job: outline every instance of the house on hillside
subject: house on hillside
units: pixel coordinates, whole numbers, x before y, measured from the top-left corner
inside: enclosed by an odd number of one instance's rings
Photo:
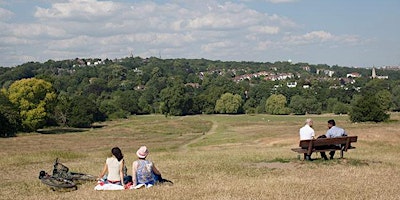
[[[357,72],[353,72],[346,75],[347,78],[357,78],[362,77],[360,76],[362,75]]]
[[[293,88],[297,86],[297,82],[288,82],[287,85],[288,88]]]
[[[330,77],[332,77],[335,72],[331,70],[323,70],[317,69],[316,72],[316,74],[318,74],[322,73]]]

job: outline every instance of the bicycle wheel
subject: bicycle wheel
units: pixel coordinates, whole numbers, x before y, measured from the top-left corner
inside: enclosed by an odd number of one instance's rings
[[[60,178],[52,177],[44,177],[40,179],[42,183],[49,186],[53,188],[73,188],[77,189],[77,187],[75,183],[69,180],[64,179]]]
[[[75,181],[96,181],[97,179],[97,177],[93,176],[93,175],[81,173],[73,172],[69,172],[68,177],[68,179]]]

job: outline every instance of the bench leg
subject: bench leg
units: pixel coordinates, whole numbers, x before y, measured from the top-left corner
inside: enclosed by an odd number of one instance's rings
[[[304,153],[304,160],[306,160],[310,161],[311,159],[311,154],[309,155],[306,153]]]
[[[342,148],[340,151],[340,158],[343,158],[343,155],[344,153]]]
[[[328,159],[325,152],[320,152],[321,156],[324,160],[328,160]]]

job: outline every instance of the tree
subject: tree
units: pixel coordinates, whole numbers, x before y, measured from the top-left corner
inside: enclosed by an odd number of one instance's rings
[[[394,87],[392,91],[392,98],[393,106],[393,110],[398,111],[400,111],[400,87]],[[397,84],[399,84],[398,82]]]
[[[114,102],[117,107],[130,114],[136,114],[140,113],[138,104],[138,100],[140,96],[139,92],[132,90],[128,90],[124,91],[117,91],[113,93],[111,95]]]
[[[15,136],[18,130],[21,123],[19,119],[19,115],[17,110],[15,107],[1,91],[0,94],[0,137],[10,137]]]
[[[306,114],[306,100],[302,97],[300,95],[296,95],[291,98],[291,100],[289,106],[292,110],[293,113],[297,115],[302,115]]]
[[[187,98],[185,94],[185,88],[182,82],[178,79],[173,79],[169,81],[169,86],[163,89],[160,94],[161,101],[160,108],[162,114],[169,115],[179,116],[185,114],[187,110],[186,107]]]
[[[379,122],[385,121],[390,118],[390,115],[386,113],[390,107],[389,102],[391,102],[391,96],[384,90],[379,90],[375,84],[370,84],[361,91],[361,95],[354,98],[354,103],[353,101],[350,114],[350,120],[353,122],[364,122],[368,121]]]
[[[380,108],[385,111],[389,111],[391,107],[392,103],[392,94],[387,90],[381,90],[376,93],[376,96],[379,103]]]
[[[310,96],[306,98],[299,95],[294,95],[296,96],[293,96],[290,102],[289,106],[295,114],[301,115],[308,114],[320,114],[321,112],[321,103],[317,101],[316,97]]]
[[[334,112],[334,108],[337,103],[338,103],[340,102],[336,99],[338,98],[328,98],[326,101],[326,109],[325,109],[328,113],[332,113]]]
[[[23,130],[28,131],[34,131],[41,128],[45,125],[51,111],[53,105],[57,97],[52,86],[52,84],[43,80],[34,78],[30,78],[28,79],[24,79],[17,81],[10,85],[9,89],[7,90],[7,94],[9,99],[13,104],[17,106],[19,111],[22,122]]]
[[[106,115],[108,119],[112,119],[127,118],[130,114],[130,113],[123,110],[117,106],[114,100],[110,99],[111,100],[107,99],[102,101],[101,100],[99,110]]]
[[[69,117],[69,111],[71,108],[71,101],[69,97],[66,93],[60,93],[57,97],[57,105],[55,106],[54,113],[54,118],[59,126],[63,126],[61,127],[67,126],[67,121]]]
[[[284,95],[280,94],[272,94],[267,100],[265,106],[266,111],[268,114],[279,115],[289,114],[290,113],[290,109],[286,107],[287,101],[286,103],[286,98]]]
[[[349,115],[352,122],[364,122],[368,121],[381,122],[386,120],[389,119],[390,115],[385,113],[385,112],[381,107],[379,104],[378,98],[374,95],[369,95],[371,96],[360,96],[362,97],[356,99],[354,104],[352,106],[351,111]]]
[[[222,95],[220,99],[217,100],[215,107],[215,111],[219,113],[225,114],[236,114],[241,112],[242,111],[242,107],[243,101],[240,95],[236,94],[234,95],[231,93],[226,93]]]
[[[71,108],[68,112],[67,125],[72,127],[85,128],[90,127],[94,122],[99,121],[104,121],[105,119],[105,115],[99,111],[98,106],[92,101],[88,98],[84,96],[78,95],[71,97],[70,102],[71,100]]]
[[[273,89],[274,85],[272,81],[265,81],[253,86],[248,90],[247,99],[247,100],[244,107],[245,107],[246,113],[250,113],[253,112],[257,113],[261,113],[265,112],[265,102],[267,98],[271,95],[272,87]]]
[[[347,114],[350,110],[350,108],[349,104],[346,104],[341,102],[337,102],[333,107],[333,113],[336,114]]]

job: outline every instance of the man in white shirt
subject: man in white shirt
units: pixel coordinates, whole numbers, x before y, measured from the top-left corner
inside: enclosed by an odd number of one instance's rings
[[[306,118],[305,124],[302,128],[301,127],[299,131],[300,139],[300,140],[304,140],[313,139],[315,138],[315,133],[313,128],[312,127],[313,123],[312,119],[308,118],[307,120]],[[307,160],[311,160],[311,154],[309,155],[308,156],[305,152],[304,154],[304,159]]]

